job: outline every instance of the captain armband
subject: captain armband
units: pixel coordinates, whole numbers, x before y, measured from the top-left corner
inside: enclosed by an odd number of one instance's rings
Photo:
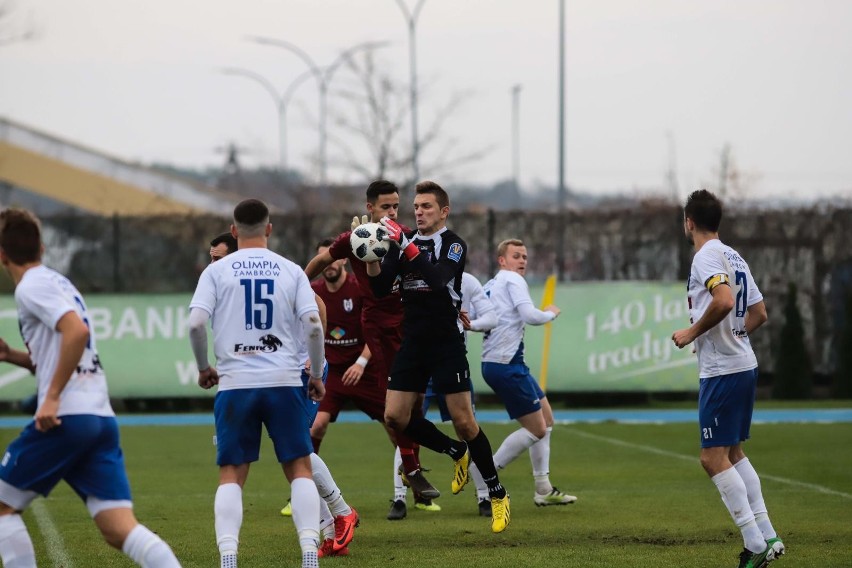
[[[705,282],[705,286],[710,292],[718,286],[724,284],[730,286],[730,282],[729,278],[727,274],[718,274],[708,278]]]

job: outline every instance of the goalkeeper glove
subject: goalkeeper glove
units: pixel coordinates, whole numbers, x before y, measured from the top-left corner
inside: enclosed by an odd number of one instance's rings
[[[416,245],[408,240],[399,224],[388,217],[383,217],[379,222],[388,230],[388,237],[391,242],[400,248],[408,260],[411,261],[419,255],[420,251]]]
[[[352,220],[351,226],[351,230],[355,230],[359,225],[365,224],[369,222],[369,218],[366,214],[361,216],[360,221],[358,216],[354,216]]]

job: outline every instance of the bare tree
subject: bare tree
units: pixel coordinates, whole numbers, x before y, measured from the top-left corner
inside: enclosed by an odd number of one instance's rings
[[[339,104],[331,114],[338,134],[328,136],[339,156],[333,159],[334,164],[368,179],[393,178],[407,188],[420,180],[411,179],[413,152],[408,140],[407,126],[411,110],[407,87],[395,80],[386,67],[376,62],[373,50],[367,50],[358,58],[350,58],[346,64],[351,76],[350,80],[342,87],[333,92]],[[492,148],[487,148],[470,151],[459,151],[459,139],[447,137],[444,133],[445,123],[460,111],[469,94],[455,93],[435,111],[434,118],[421,133],[419,143],[420,171],[434,178],[447,173],[455,168],[483,158]],[[421,100],[426,99],[421,89]]]
[[[27,23],[21,24],[15,12],[16,7],[12,0],[0,0],[0,48],[13,43],[30,40],[36,37],[35,28],[30,17]]]
[[[717,192],[721,198],[736,202],[747,200],[754,184],[758,182],[761,176],[757,173],[744,171],[738,165],[734,157],[731,145],[727,142],[719,152],[719,166],[713,170],[717,181],[715,185]],[[711,187],[715,184],[702,184]]]

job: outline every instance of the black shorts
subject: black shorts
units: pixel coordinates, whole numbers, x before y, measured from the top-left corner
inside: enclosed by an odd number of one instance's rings
[[[435,393],[446,394],[471,391],[470,373],[463,338],[460,334],[444,342],[428,341],[418,338],[404,338],[399,351],[396,355],[392,369],[388,390],[425,393],[430,378],[432,378],[432,388]]]

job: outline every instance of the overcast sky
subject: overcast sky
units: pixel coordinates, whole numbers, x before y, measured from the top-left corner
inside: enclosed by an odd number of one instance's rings
[[[752,196],[852,195],[852,2],[845,0],[566,0],[566,181],[572,188],[599,193],[666,188],[666,170],[674,163],[681,196],[702,185],[715,185],[722,148],[729,143],[733,159]],[[246,41],[248,35],[281,38],[299,46],[321,66],[333,61],[343,49],[364,41],[390,41],[374,55],[402,86],[408,84],[408,30],[396,0],[14,0],[15,10],[4,26],[36,24],[38,40],[0,46],[0,115],[129,160],[198,166],[222,163],[224,157],[214,149],[233,141],[246,148],[246,164],[276,164],[278,157],[277,113],[270,95],[251,81],[217,72],[224,66],[238,66],[266,76],[281,92],[307,67],[290,52]],[[418,64],[421,89],[421,128],[430,123],[437,109],[458,94],[465,98],[442,129],[444,142],[456,140],[458,154],[488,149],[486,157],[435,179],[447,185],[461,181],[491,183],[512,177],[511,86],[520,83],[520,180],[525,189],[556,184],[558,172],[558,0],[426,0],[417,25]],[[297,91],[289,108],[290,164],[315,177],[317,88],[308,81]],[[364,181],[353,174],[332,167],[331,181]],[[346,105],[332,95],[329,104],[340,111]],[[330,138],[343,136],[329,124]],[[410,143],[407,129],[400,143]]]

